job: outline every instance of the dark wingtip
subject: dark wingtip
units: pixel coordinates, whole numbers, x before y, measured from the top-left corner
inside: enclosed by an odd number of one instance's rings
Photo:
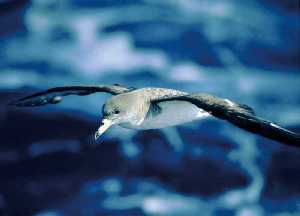
[[[5,105],[10,106],[17,106],[17,103],[14,101],[8,103]]]
[[[41,106],[47,104],[56,104],[62,101],[62,97],[60,96],[55,96],[51,98],[45,98],[41,97],[30,100],[30,99],[26,97],[27,98],[22,98],[18,100],[10,102],[7,104],[8,106],[25,107]]]
[[[31,104],[27,102],[25,102],[27,101],[23,99],[25,98],[23,98],[13,101],[10,102],[6,105],[11,106],[22,107],[31,106]]]
[[[17,106],[17,107],[21,106],[20,101],[18,100],[14,101],[11,101],[6,104],[8,106]]]
[[[26,107],[31,106],[25,103],[23,103],[19,101],[12,101],[14,102],[10,102],[6,105],[8,106],[21,107]]]

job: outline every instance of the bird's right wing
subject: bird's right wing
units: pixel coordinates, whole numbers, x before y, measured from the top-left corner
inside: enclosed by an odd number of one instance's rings
[[[77,95],[82,96],[91,94],[99,92],[103,92],[108,93],[115,95],[129,92],[133,89],[132,88],[128,88],[115,84],[117,85],[107,85],[85,86],[73,86],[57,87],[51,88],[45,91],[39,92],[19,99],[10,103],[9,105],[13,105],[23,107],[39,106],[49,104],[55,104],[61,102],[62,98],[62,97],[70,95]]]
[[[263,136],[295,147],[300,147],[300,135],[283,128],[271,122],[256,116],[254,112],[250,107],[232,102],[228,100],[219,98],[211,95],[205,94],[196,93],[194,94],[179,96],[162,97],[152,101],[152,103],[160,103],[166,101],[187,101],[195,105],[216,117],[227,121],[243,129]]]

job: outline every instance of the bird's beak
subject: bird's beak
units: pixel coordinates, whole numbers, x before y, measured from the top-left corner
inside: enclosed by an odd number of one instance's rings
[[[98,130],[96,131],[95,136],[95,140],[97,140],[107,129],[113,125],[113,121],[108,119],[105,119],[105,117],[102,121],[102,123]]]

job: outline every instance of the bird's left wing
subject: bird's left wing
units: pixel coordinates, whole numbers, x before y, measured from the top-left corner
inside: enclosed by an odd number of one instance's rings
[[[116,84],[114,85],[106,85],[84,86],[71,86],[57,87],[51,88],[45,91],[40,92],[21,98],[16,101],[11,102],[10,105],[13,105],[22,107],[35,106],[39,106],[49,104],[55,104],[61,102],[63,96],[73,95],[77,95],[82,96],[92,94],[98,92],[104,92],[109,93],[115,95],[124,93],[128,92],[132,90],[132,88],[127,88]]]
[[[235,125],[241,128],[246,130],[263,136],[295,147],[300,147],[300,135],[283,128],[269,121],[263,119],[256,116],[254,112],[250,107],[232,102],[226,99],[222,99],[208,94],[197,93],[195,94],[186,95],[180,96],[175,96],[166,97],[166,96],[152,100],[152,103],[159,103],[165,101],[187,101],[195,105],[209,113],[214,116],[221,119],[226,120]]]

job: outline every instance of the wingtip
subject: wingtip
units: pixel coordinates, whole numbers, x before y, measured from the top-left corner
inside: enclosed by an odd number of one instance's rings
[[[18,101],[12,101],[10,102],[9,102],[5,105],[10,106],[19,106],[19,105]]]
[[[18,100],[17,101],[13,101],[8,103],[7,106],[23,107],[27,107],[34,106],[34,104],[26,102],[27,101]]]

